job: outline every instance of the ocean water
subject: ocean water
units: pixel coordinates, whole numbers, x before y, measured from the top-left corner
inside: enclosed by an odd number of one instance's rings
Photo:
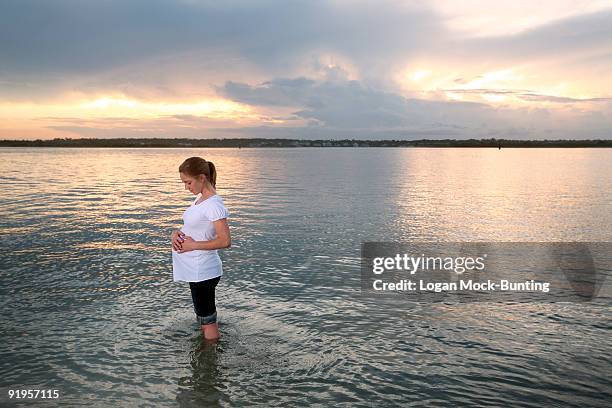
[[[1,405],[31,405],[33,401],[8,399],[9,389],[55,389],[60,393],[57,399],[38,400],[39,406],[284,406],[297,405],[392,406],[396,405],[475,406],[607,406],[612,398],[612,298],[596,302],[503,304],[497,303],[444,304],[360,297],[360,244],[367,241],[612,241],[612,149],[436,149],[414,148],[171,149],[4,148],[0,150],[0,300],[2,304],[0,354]],[[182,212],[194,199],[178,178],[178,165],[189,156],[201,156],[217,164],[218,190],[230,212],[232,247],[221,251],[225,273],[216,292],[222,338],[216,345],[204,342],[196,322],[188,285],[172,281],[170,232],[181,225]]]

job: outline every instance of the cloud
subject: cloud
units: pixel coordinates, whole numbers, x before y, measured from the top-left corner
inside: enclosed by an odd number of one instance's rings
[[[300,77],[296,78],[279,78],[252,85],[245,83],[229,82],[217,89],[224,97],[257,107],[281,104],[294,108],[293,114],[296,118],[304,120],[307,126],[295,127],[286,124],[281,126],[250,126],[231,129],[227,133],[246,137],[363,138],[457,138],[486,137],[545,138],[555,134],[559,137],[607,137],[612,129],[612,118],[610,114],[593,115],[589,112],[560,113],[547,109],[526,107],[522,108],[494,107],[484,103],[427,100],[405,97],[396,93],[381,91],[368,86],[359,81],[331,79],[316,80],[309,78]],[[488,92],[527,98],[554,98],[550,96],[533,94],[525,91],[478,89],[464,92]],[[603,110],[609,112],[610,100],[602,98]],[[209,130],[217,135],[223,134],[222,129]]]
[[[392,55],[405,57],[421,47],[428,46],[444,31],[443,25],[430,10],[418,3],[412,6],[400,6],[394,1],[341,3],[318,0],[292,1],[290,7],[279,1],[230,1],[226,2],[150,0],[89,2],[63,0],[44,2],[25,0],[6,0],[0,6],[0,38],[11,39],[0,43],[2,62],[0,81],[32,83],[34,87],[20,90],[34,94],[36,83],[46,87],[58,84],[65,88],[100,89],[109,86],[143,93],[139,84],[154,86],[156,78],[170,91],[179,86],[176,81],[168,81],[167,76],[187,73],[189,81],[199,77],[199,82],[210,83],[209,77],[219,77],[219,73],[233,73],[237,64],[246,67],[252,77],[293,75],[322,55],[345,55],[357,65],[369,68],[362,72],[374,81],[382,79],[378,74],[384,71]],[[2,91],[14,91],[3,86]]]
[[[293,114],[309,121],[313,125],[320,125],[338,128],[386,128],[406,125],[409,119],[406,113],[408,105],[406,99],[396,94],[381,91],[362,85],[359,81],[353,80],[349,81],[333,80],[317,81],[306,78],[278,78],[253,86],[242,83],[227,82],[220,90],[222,95],[235,101],[256,105],[272,105],[279,104],[300,108]]]
[[[302,77],[293,79],[280,78],[265,82],[255,87],[242,83],[227,81],[224,86],[217,88],[220,94],[236,101],[253,105],[278,106],[289,106],[302,105],[309,102],[308,99],[313,98],[313,87],[316,83],[311,79]]]
[[[455,61],[460,64],[487,61],[497,66],[555,58],[581,58],[598,55],[612,49],[612,12],[606,10],[556,21],[517,34],[482,38],[466,38],[446,27],[447,18],[424,2],[297,0],[289,7],[282,1],[186,1],[150,0],[87,2],[72,0],[45,2],[26,0],[5,0],[0,6],[0,38],[9,39],[0,43],[0,91],[17,99],[42,94],[49,97],[66,90],[87,93],[111,89],[136,97],[154,98],[163,96],[177,98],[190,92],[198,96],[211,91],[215,85],[227,81],[249,81],[283,77],[310,76],[322,67],[321,58],[336,58],[343,61],[336,67],[338,75],[347,75],[340,70],[352,64],[356,77],[369,85],[389,90],[396,86],[389,77],[405,65],[425,58],[434,61]]]
[[[448,26],[449,17],[427,2],[311,0],[283,1],[190,1],[150,0],[87,2],[76,0],[37,1],[25,0],[4,0],[0,5],[0,38],[9,39],[0,43],[0,102],[31,101],[45,105],[48,101],[79,101],[115,94],[141,101],[188,103],[219,95],[254,108],[260,124],[215,121],[196,115],[170,115],[153,119],[131,119],[115,124],[109,121],[69,122],[58,119],[48,122],[49,129],[83,135],[140,134],[209,136],[222,134],[303,136],[355,137],[469,137],[493,135],[523,137],[542,137],[551,133],[609,135],[612,86],[612,10],[572,16],[510,34],[473,38]],[[430,90],[422,91],[417,82],[401,79],[403,71],[421,66],[449,79],[439,85],[434,77]],[[500,106],[477,102],[480,95],[509,96],[529,106]],[[521,73],[497,83],[483,81],[488,71],[512,72],[514,67]],[[446,92],[466,97],[466,101],[447,100]]]
[[[524,100],[529,101],[543,101],[559,103],[575,103],[598,102],[607,102],[612,101],[612,98],[577,98],[563,97],[547,95],[542,95],[531,93],[525,94],[517,94],[518,97]]]
[[[130,118],[119,121],[90,121],[81,123],[48,125],[48,129],[64,133],[64,137],[94,137],[107,138],[118,137],[209,138],[259,137],[268,138],[325,139],[431,139],[454,138],[458,139],[477,138],[551,139],[609,139],[612,132],[612,121],[609,115],[603,118],[587,114],[577,116],[569,120],[561,118],[546,110],[527,111],[518,112],[514,110],[489,110],[481,111],[473,108],[465,112],[429,119],[428,123],[415,124],[402,127],[376,128],[348,128],[325,126],[274,126],[270,125],[250,126],[233,126],[229,124],[217,123],[220,127],[197,118],[190,120],[178,120],[171,118],[152,120],[138,120]]]
[[[569,104],[597,102],[611,102],[612,98],[605,97],[589,98],[580,98],[564,97],[549,95],[539,94],[529,90],[517,90],[495,89],[447,89],[442,91],[457,94],[488,95],[494,95],[513,96],[526,101],[548,102]]]
[[[472,39],[468,40],[462,39],[455,42],[454,47],[450,47],[447,52],[460,57],[466,53],[471,53],[490,58],[495,58],[495,61],[528,61],[555,58],[574,58],[578,56],[603,53],[609,54],[612,44],[612,10],[603,10],[597,12],[569,17],[527,30],[516,34]]]

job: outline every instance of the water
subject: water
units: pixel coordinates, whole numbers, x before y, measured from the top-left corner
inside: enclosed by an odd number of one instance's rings
[[[612,346],[609,298],[596,303],[559,304],[545,303],[515,305],[484,303],[457,305],[360,298],[360,244],[364,241],[434,240],[449,241],[612,241],[612,150],[602,149],[389,149],[379,148],[243,149],[120,149],[0,148],[0,277],[2,339],[0,349],[2,405],[8,405],[7,388],[59,389],[60,400],[44,402],[44,406],[219,406],[319,404],[357,406],[430,405],[606,406],[612,397]],[[220,251],[226,272],[217,289],[222,340],[215,346],[202,341],[186,283],[173,283],[169,236],[193,198],[178,178],[178,164],[193,154],[212,160],[219,170],[218,191],[231,213],[232,249]]]

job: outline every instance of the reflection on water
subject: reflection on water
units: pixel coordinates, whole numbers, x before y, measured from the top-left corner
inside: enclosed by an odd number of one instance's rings
[[[222,374],[219,370],[218,364],[219,356],[222,352],[218,343],[210,343],[199,336],[193,343],[194,350],[191,354],[191,359],[190,363],[192,370],[189,376],[183,378],[179,378],[178,384],[179,388],[176,399],[180,407],[199,407],[203,406],[210,407],[220,406],[219,401],[221,395],[217,388],[221,385],[217,382]]]
[[[410,402],[454,406],[465,402],[480,405],[604,405],[612,396],[608,373],[611,364],[610,299],[576,304],[426,304],[394,299],[371,299],[360,297],[360,243],[366,241],[610,241],[612,237],[612,160],[607,149],[192,149],[46,149],[6,148],[0,150],[0,239],[2,243],[0,278],[3,337],[0,364],[3,389],[25,385],[59,389],[63,405],[172,405],[179,406],[280,405],[300,401],[310,404],[391,405]],[[231,212],[232,248],[221,252],[226,272],[217,289],[222,338],[216,345],[204,342],[197,327],[188,286],[172,282],[169,236],[192,199],[177,174],[178,164],[193,154],[212,160],[219,170],[218,191]]]

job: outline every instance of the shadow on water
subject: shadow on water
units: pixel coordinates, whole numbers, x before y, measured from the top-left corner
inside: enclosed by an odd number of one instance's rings
[[[190,375],[179,378],[178,385],[178,392],[176,396],[176,401],[179,407],[199,407],[203,406],[212,407],[217,407],[222,396],[218,388],[222,385],[220,378],[222,374],[219,368],[219,361],[223,346],[221,342],[211,342],[206,340],[201,333],[191,339],[190,358]]]
[[[222,337],[216,342],[205,340],[196,322],[193,323],[194,331],[188,342],[188,375],[179,378],[176,400],[179,407],[214,407],[230,404],[231,385],[236,379],[228,378],[228,374],[237,369],[257,372],[274,365],[272,359],[274,355],[278,356],[278,351],[270,347],[270,343],[261,339],[248,327],[229,317],[230,321],[219,321],[219,328]],[[243,398],[249,398],[246,394]]]

